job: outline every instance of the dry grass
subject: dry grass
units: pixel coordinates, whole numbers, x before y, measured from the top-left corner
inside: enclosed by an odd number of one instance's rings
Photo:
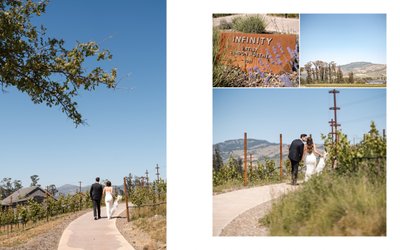
[[[130,244],[137,250],[166,250],[166,216],[156,215],[149,218],[141,218],[127,223],[126,218],[117,220],[117,226],[119,231]]]
[[[166,242],[166,219],[164,216],[156,215],[150,218],[144,218],[138,219],[132,222],[133,226],[138,228],[145,232],[149,235],[151,239],[157,243],[165,244]]]
[[[78,212],[62,215],[49,221],[50,222],[44,221],[39,222],[36,224],[31,226],[24,229],[20,228],[8,234],[4,233],[0,235],[0,249],[37,249],[38,246],[44,246],[48,249],[55,249],[61,236],[64,229],[70,222],[78,217],[83,214],[87,212],[87,210]]]
[[[159,204],[161,205],[143,207],[139,209],[137,208],[130,209],[130,217],[134,219],[127,223],[126,218],[119,218],[117,221],[117,226],[119,231],[130,244],[137,250],[166,250],[166,204]]]
[[[317,176],[312,178],[298,191],[289,194],[273,205],[272,211],[262,219],[262,223],[270,229],[271,235],[304,235],[347,236],[382,236],[386,235],[386,184],[384,180],[376,179],[370,179],[364,176],[353,176],[349,177],[341,176],[327,175]]]

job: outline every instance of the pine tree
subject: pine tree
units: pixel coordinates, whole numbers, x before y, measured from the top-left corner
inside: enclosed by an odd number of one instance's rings
[[[216,146],[214,150],[213,159],[213,170],[215,171],[219,171],[223,166],[223,162],[222,158],[220,154],[220,151],[218,146]]]

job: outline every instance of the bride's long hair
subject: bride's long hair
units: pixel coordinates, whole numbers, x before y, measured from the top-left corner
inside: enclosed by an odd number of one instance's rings
[[[310,154],[313,150],[314,145],[313,140],[311,136],[311,134],[307,139],[306,144],[308,154],[309,152]]]

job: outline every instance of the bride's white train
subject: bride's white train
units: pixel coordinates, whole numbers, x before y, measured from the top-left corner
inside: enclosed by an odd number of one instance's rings
[[[317,165],[317,159],[314,153],[307,154],[305,161],[306,169],[305,177],[305,181],[308,181],[311,177],[312,175],[321,173],[325,167],[326,163],[326,159],[328,155],[328,154],[325,150],[323,154],[320,158]]]
[[[318,174],[322,172],[325,167],[326,161],[326,157],[327,159],[328,154],[325,150],[323,156],[324,157],[321,157],[316,168],[316,174]]]
[[[311,135],[307,138],[306,145],[304,152],[306,154],[305,159],[306,170],[305,175],[305,181],[308,181],[311,177],[312,175],[321,173],[325,166],[325,161],[328,154],[325,150],[323,154],[322,154],[318,152],[312,139]],[[321,157],[320,158],[318,164],[317,166],[317,164],[317,155]]]
[[[120,195],[118,195],[116,200],[114,202],[110,212],[110,216],[112,216],[114,212],[115,212],[118,207],[118,205],[120,201],[122,198],[122,196]]]

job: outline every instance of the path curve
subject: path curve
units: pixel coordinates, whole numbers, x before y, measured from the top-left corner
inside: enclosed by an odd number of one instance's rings
[[[135,250],[122,235],[117,228],[115,216],[111,220],[107,219],[106,215],[105,206],[101,210],[102,218],[98,220],[94,220],[93,215],[93,211],[87,213],[72,221],[64,231],[61,237],[58,247],[59,250],[77,249],[92,250],[101,250],[118,249]],[[124,204],[120,204],[114,215],[118,215],[124,217],[125,208]]]
[[[253,208],[261,204],[272,200],[290,191],[296,190],[299,186],[293,186],[286,183],[282,183],[278,184],[266,185],[265,186],[250,188],[221,194],[213,196],[213,236],[219,236],[224,228],[232,221],[241,214],[252,208]]]

